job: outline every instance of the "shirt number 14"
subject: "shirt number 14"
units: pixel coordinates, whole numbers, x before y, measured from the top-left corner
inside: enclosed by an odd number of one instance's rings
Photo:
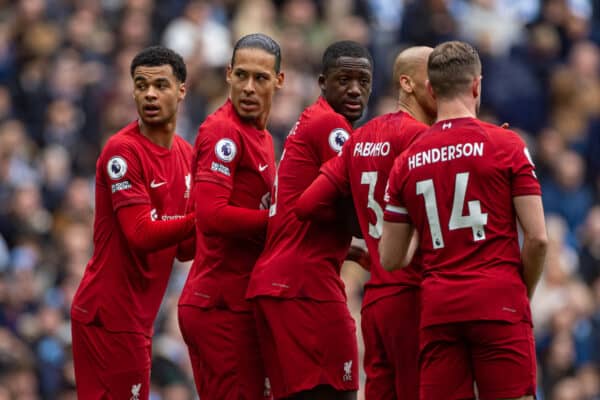
[[[449,230],[453,230],[471,227],[474,241],[480,241],[485,239],[485,230],[484,228],[487,223],[488,213],[481,213],[481,205],[479,200],[473,200],[468,202],[469,215],[462,215],[469,175],[467,172],[456,174],[453,203],[450,220],[448,226]],[[444,240],[441,229],[434,184],[432,179],[417,182],[416,187],[416,191],[417,195],[423,195],[425,202],[425,207],[434,249],[445,248]]]

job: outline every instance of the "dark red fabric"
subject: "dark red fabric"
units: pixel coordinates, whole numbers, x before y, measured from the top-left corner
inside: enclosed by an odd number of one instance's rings
[[[336,219],[336,213],[332,206],[332,204],[338,196],[338,191],[336,186],[324,175],[319,175],[315,181],[305,190],[296,203],[294,210],[299,220],[303,221],[311,219],[315,220],[330,221]]]
[[[201,202],[202,206],[197,209],[196,219],[198,226],[203,233],[208,234],[234,235],[247,237],[249,234],[266,231],[266,227],[268,218],[268,210],[262,210],[239,207],[228,204],[231,190],[222,185],[216,183],[205,181],[196,182],[196,187],[195,194],[197,203]],[[205,193],[211,193],[210,197],[205,196]]]
[[[144,252],[161,250],[165,248],[173,246],[186,238],[192,234],[194,229],[194,214],[189,214],[182,218],[170,220],[161,220],[153,221],[151,217],[151,208],[149,204],[137,204],[119,208],[117,215],[121,228],[127,240],[131,247],[138,251]]]

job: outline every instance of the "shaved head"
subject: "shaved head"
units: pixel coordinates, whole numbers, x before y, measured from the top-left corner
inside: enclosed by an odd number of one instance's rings
[[[433,48],[425,46],[415,46],[407,48],[399,53],[395,59],[393,73],[393,79],[396,89],[400,89],[400,76],[403,75],[414,76],[418,69],[424,65],[426,66],[428,58],[433,49]]]
[[[427,89],[426,83],[428,78],[427,69],[429,55],[433,52],[433,48],[424,46],[416,46],[407,48],[398,54],[395,60],[393,76],[395,89],[397,90],[398,101],[398,105],[401,110],[408,112],[416,119],[427,124],[431,124],[436,117],[437,107],[434,99]]]

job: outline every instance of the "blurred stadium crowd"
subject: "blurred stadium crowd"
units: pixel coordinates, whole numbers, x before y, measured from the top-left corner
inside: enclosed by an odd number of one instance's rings
[[[509,123],[529,141],[542,185],[550,242],[545,273],[532,304],[539,362],[539,398],[550,400],[600,400],[600,0],[168,0],[0,0],[0,400],[75,399],[70,343],[69,305],[92,250],[93,184],[96,157],[106,138],[136,117],[128,65],[136,52],[149,44],[163,43],[183,55],[188,67],[187,97],[180,111],[177,132],[193,143],[197,128],[206,115],[222,104],[228,94],[223,71],[230,58],[232,42],[243,34],[260,31],[273,36],[282,45],[285,86],[274,103],[270,124],[278,149],[303,108],[318,96],[317,78],[322,50],[335,39],[350,39],[369,45],[375,59],[374,88],[366,118],[395,109],[391,67],[398,50],[410,44],[432,45],[458,37],[478,46],[484,66],[482,119]],[[177,264],[157,324],[154,352],[152,400],[194,399],[189,360],[176,323],[176,302],[190,265]],[[362,285],[368,277],[361,269],[346,268],[343,272],[352,312],[359,319]]]

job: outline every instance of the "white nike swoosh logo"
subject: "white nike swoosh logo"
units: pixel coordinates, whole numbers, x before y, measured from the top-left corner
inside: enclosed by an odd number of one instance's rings
[[[153,179],[150,184],[150,187],[153,188],[157,188],[161,186],[166,184],[168,182],[162,182],[156,183]]]
[[[268,163],[267,165],[263,165],[259,164],[259,168],[258,166],[260,172],[262,172],[266,169],[268,168]]]

